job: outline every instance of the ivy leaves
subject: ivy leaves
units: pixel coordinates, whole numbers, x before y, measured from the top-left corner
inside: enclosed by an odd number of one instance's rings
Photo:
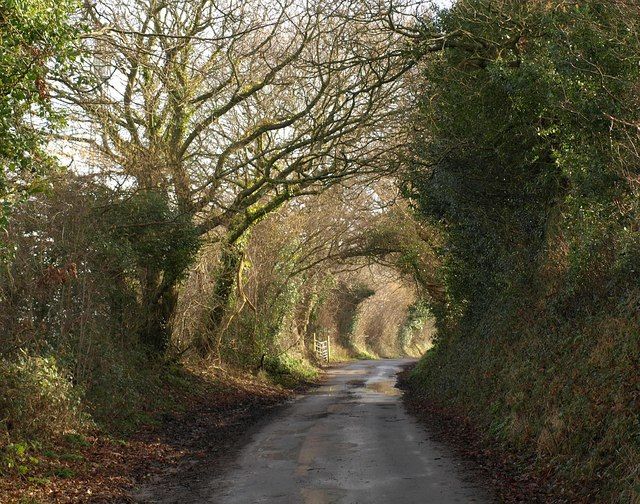
[[[61,117],[52,111],[47,82],[48,72],[62,69],[64,64],[75,56],[72,43],[78,32],[70,17],[76,6],[76,2],[71,0],[0,0],[0,93],[0,259],[7,258],[8,246],[3,240],[1,231],[6,228],[11,208],[32,194],[46,189],[43,180],[47,173],[56,167],[55,159],[46,149],[46,141],[49,132],[61,121]]]

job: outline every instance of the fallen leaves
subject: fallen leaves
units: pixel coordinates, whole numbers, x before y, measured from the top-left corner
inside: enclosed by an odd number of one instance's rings
[[[209,469],[219,453],[230,449],[250,426],[269,410],[288,399],[292,393],[281,388],[258,381],[250,377],[200,374],[191,376],[192,382],[189,387],[166,391],[174,397],[175,410],[154,412],[152,422],[125,439],[115,438],[104,432],[96,432],[80,441],[65,440],[54,443],[39,455],[39,462],[27,476],[0,476],[0,503],[133,503],[131,492],[141,482],[148,481],[168,469],[174,468],[174,478],[187,478],[198,477],[192,469],[185,474],[176,469],[181,465],[190,466],[192,460],[206,461]]]

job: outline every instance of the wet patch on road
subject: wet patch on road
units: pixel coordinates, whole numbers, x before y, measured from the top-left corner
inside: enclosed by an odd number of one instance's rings
[[[385,381],[378,381],[376,382],[371,382],[366,384],[366,389],[374,392],[379,393],[390,396],[400,396],[402,393],[400,389],[396,388],[393,382]]]

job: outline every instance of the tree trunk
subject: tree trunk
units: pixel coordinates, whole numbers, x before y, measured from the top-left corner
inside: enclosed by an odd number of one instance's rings
[[[175,308],[177,301],[177,291],[174,285],[165,285],[161,280],[161,272],[148,272],[142,294],[142,311],[144,316],[142,326],[140,329],[140,341],[150,350],[157,353],[162,353],[166,350],[171,336],[170,325],[170,320]]]
[[[220,339],[223,322],[233,303],[233,292],[237,282],[237,277],[242,264],[243,252],[239,246],[227,244],[222,251],[220,259],[220,266],[216,278],[212,297],[213,307],[209,315],[209,319],[207,325],[207,333],[199,351],[202,356],[209,356],[214,349],[214,340]],[[219,351],[219,341],[215,349]]]

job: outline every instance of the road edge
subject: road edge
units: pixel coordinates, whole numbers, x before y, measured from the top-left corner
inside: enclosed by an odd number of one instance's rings
[[[432,439],[446,445],[463,460],[472,465],[478,479],[495,494],[497,502],[508,504],[568,504],[567,500],[557,496],[553,491],[552,485],[531,471],[532,461],[519,458],[513,453],[494,443],[490,443],[477,427],[466,417],[428,399],[411,379],[411,373],[416,363],[410,363],[398,374],[396,386],[403,391],[402,399],[407,412],[416,419],[425,428]]]

